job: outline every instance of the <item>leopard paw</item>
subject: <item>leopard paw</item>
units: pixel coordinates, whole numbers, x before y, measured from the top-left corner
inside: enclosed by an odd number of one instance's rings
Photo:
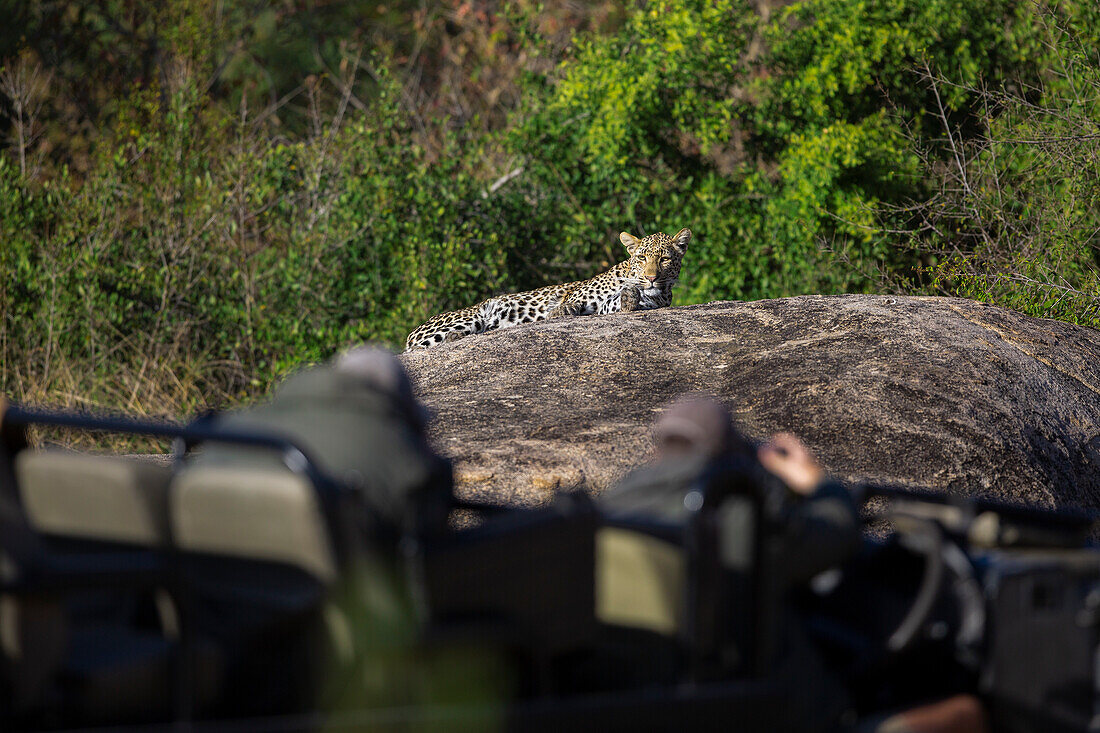
[[[623,312],[631,312],[639,309],[640,301],[640,291],[636,288],[625,289],[620,297],[620,310]]]

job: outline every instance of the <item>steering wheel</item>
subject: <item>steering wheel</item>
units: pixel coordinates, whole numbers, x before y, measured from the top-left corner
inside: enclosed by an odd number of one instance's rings
[[[930,618],[944,590],[950,588],[957,603],[959,624],[955,634],[955,645],[962,662],[972,656],[973,645],[981,640],[985,624],[985,609],[982,590],[974,576],[973,567],[967,556],[957,544],[945,535],[943,527],[935,520],[906,517],[908,525],[905,532],[899,533],[899,539],[906,548],[923,556],[924,566],[918,590],[910,607],[903,619],[886,640],[887,651],[897,654],[910,648]],[[949,584],[945,583],[945,574],[950,574],[954,581]]]
[[[899,625],[889,636],[886,643],[887,649],[894,653],[900,653],[911,646],[918,632],[929,619],[940,594],[945,566],[944,554],[945,540],[942,529],[939,524],[933,521],[921,521],[913,525],[919,530],[900,535],[900,540],[909,550],[914,550],[923,556],[925,561],[919,588],[912,604]]]

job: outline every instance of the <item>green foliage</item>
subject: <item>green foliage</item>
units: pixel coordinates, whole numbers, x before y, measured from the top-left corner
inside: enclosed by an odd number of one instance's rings
[[[950,294],[1014,309],[1034,317],[1052,318],[1100,329],[1100,271],[1094,264],[1082,266],[1076,257],[1065,258],[1065,252],[1059,252],[1052,263],[1047,255],[1030,259],[1022,255],[1009,262],[992,263],[985,257],[974,255],[959,255],[947,258],[930,270],[933,275],[929,288],[946,290]]]
[[[972,140],[960,139],[949,120],[943,121],[953,143],[951,162],[936,169],[934,195],[919,209],[925,234],[916,245],[935,256],[927,289],[1007,306],[1032,315],[1100,327],[1100,168],[1095,142],[1100,130],[1100,59],[1096,56],[1100,11],[1089,4],[1066,4],[1055,10],[1040,7],[1040,23],[1048,42],[1049,66],[1026,97],[1002,89],[977,91],[985,107],[986,132]],[[939,89],[949,82],[937,77],[933,81]]]
[[[431,161],[421,147],[407,142],[413,132],[399,101],[399,89],[380,66],[378,103],[365,114],[317,119],[313,134],[288,143],[260,135],[244,107],[232,116],[209,102],[196,78],[181,76],[175,88],[138,90],[120,110],[115,131],[81,187],[34,183],[0,156],[0,198],[4,242],[0,262],[12,284],[2,291],[5,366],[0,389],[25,399],[80,393],[88,402],[140,409],[151,402],[181,413],[255,395],[298,364],[323,359],[342,346],[370,339],[399,344],[410,324],[440,308],[457,306],[503,284],[507,258],[502,232],[515,230],[515,222],[501,222],[502,210],[483,205],[483,186],[466,171],[462,156],[478,155],[478,148],[443,130],[442,157]]]
[[[400,16],[400,5],[351,0],[305,14],[301,5],[173,0],[147,7],[111,0],[89,5],[19,4],[24,36],[0,33],[3,64],[45,62],[54,84],[39,121],[15,114],[15,99],[39,102],[43,91],[17,88],[27,74],[0,76],[0,212],[0,389],[21,399],[79,402],[177,414],[253,397],[291,369],[368,338],[400,347],[406,332],[435,312],[468,305],[494,293],[591,276],[624,257],[617,233],[694,230],[676,302],[906,288],[986,299],[1031,313],[1097,325],[1100,169],[1093,151],[1100,111],[1095,8],[1070,3],[1054,11],[1006,1],[807,0],[778,8],[745,0],[669,0],[633,5],[574,39],[564,57],[532,27],[517,30],[489,12],[479,53],[527,70],[512,114],[498,131],[476,115],[503,121],[501,109],[428,94],[389,56],[355,50],[375,17]],[[82,71],[97,57],[109,58],[100,83]],[[448,11],[447,24],[478,15],[461,2]],[[496,79],[503,71],[478,67],[471,75]],[[460,52],[443,39],[437,59]],[[266,104],[285,94],[293,105]]]
[[[806,292],[838,292],[873,288],[870,271],[911,266],[911,254],[876,234],[879,204],[901,202],[922,192],[919,164],[905,132],[905,124],[926,125],[930,94],[919,86],[912,69],[921,62],[954,69],[970,84],[1020,66],[1035,43],[1032,27],[1015,3],[811,1],[794,4],[773,18],[759,16],[750,3],[677,0],[638,7],[618,34],[581,40],[545,100],[534,106],[521,134],[532,172],[564,215],[554,234],[578,249],[559,253],[567,261],[595,259],[588,222],[601,222],[606,237],[616,227],[648,231],[691,225],[697,237],[685,277],[687,300],[770,297]],[[956,89],[947,103],[952,110],[964,110],[975,96]]]

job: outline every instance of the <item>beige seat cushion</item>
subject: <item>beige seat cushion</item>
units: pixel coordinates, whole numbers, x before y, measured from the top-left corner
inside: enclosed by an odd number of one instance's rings
[[[603,623],[644,629],[667,635],[676,635],[681,629],[684,613],[686,570],[684,553],[681,547],[655,537],[626,529],[603,527],[596,532],[596,616]]]
[[[152,546],[166,542],[165,510],[166,490],[171,472],[170,467],[145,460],[57,451],[39,451],[23,450],[16,457],[16,475],[22,500],[32,526],[41,533]]]
[[[177,545],[184,550],[283,563],[296,566],[327,582],[336,577],[336,568],[327,531],[311,483],[302,476],[280,469],[196,465],[178,473],[171,494],[173,528]]]

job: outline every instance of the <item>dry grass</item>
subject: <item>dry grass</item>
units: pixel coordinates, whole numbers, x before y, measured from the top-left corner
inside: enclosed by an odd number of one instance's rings
[[[271,234],[256,228],[262,208],[273,203],[248,201],[242,185],[229,196],[239,204],[232,231],[210,233],[210,221],[185,214],[170,202],[181,197],[175,189],[153,191],[164,209],[159,214],[142,209],[98,210],[94,218],[105,223],[76,242],[60,231],[40,246],[41,266],[55,290],[47,289],[32,322],[18,322],[9,315],[0,318],[0,388],[11,400],[28,405],[98,413],[120,413],[143,418],[183,419],[209,409],[222,409],[260,396],[270,385],[260,383],[250,355],[257,352],[256,344],[244,344],[235,358],[215,358],[196,342],[197,324],[159,317],[171,303],[186,303],[195,277],[204,277],[198,250],[212,236],[247,260],[254,251],[270,245]],[[519,104],[522,75],[550,71],[559,63],[576,29],[612,27],[617,21],[622,3],[553,0],[536,16],[534,2],[446,0],[411,13],[399,44],[391,33],[371,40],[388,51],[401,84],[402,103],[414,125],[411,143],[436,156],[444,149],[440,129],[461,127],[474,136],[502,128]],[[52,306],[61,283],[78,281],[71,270],[81,259],[62,255],[73,247],[85,248],[92,263],[100,249],[125,238],[129,230],[149,225],[162,232],[166,257],[177,264],[177,273],[168,279],[149,332],[123,337],[122,329],[103,322],[90,296],[79,323],[64,323]],[[279,135],[275,120],[284,104],[305,105],[314,135],[319,140],[338,128],[348,107],[367,108],[371,101],[356,95],[373,67],[365,55],[349,47],[344,64],[321,77],[303,78],[297,92],[262,109],[250,110],[242,99],[241,127],[249,132],[236,143],[259,151]],[[25,176],[54,142],[40,135],[42,99],[50,93],[63,94],[65,86],[58,79],[49,90],[50,72],[24,58],[0,79],[5,96],[22,102],[8,146]],[[52,431],[33,431],[33,440],[130,452],[164,452],[165,442]],[[492,181],[509,162],[495,159],[490,151],[476,173]],[[314,212],[326,210],[326,202],[301,200],[293,204]],[[4,285],[0,285],[0,308],[10,301]],[[111,208],[114,197],[107,196],[94,206]],[[76,346],[69,328],[85,335]],[[169,73],[164,88],[171,94],[174,77]],[[141,151],[134,149],[132,159],[140,164]],[[94,280],[94,271],[80,275]]]

